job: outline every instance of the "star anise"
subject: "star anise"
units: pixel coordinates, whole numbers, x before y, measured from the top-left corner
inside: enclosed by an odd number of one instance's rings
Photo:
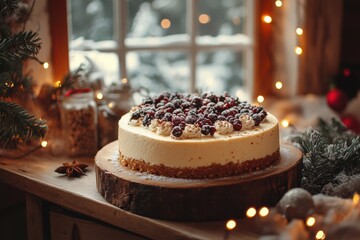
[[[84,172],[88,166],[88,165],[81,163],[80,163],[75,160],[71,162],[65,162],[62,164],[64,165],[59,167],[54,171],[61,174],[65,174],[69,177],[80,177],[80,176],[85,174]]]

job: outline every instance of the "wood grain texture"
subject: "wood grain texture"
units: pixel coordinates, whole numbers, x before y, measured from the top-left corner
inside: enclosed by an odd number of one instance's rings
[[[43,231],[44,233],[43,224],[42,203],[41,199],[30,194],[26,194],[26,201],[27,223],[27,231],[28,239],[31,240],[40,240],[44,239],[43,235],[44,237]]]
[[[300,62],[299,71],[298,94],[306,94],[310,93],[317,94],[326,94],[330,86],[331,81],[338,72],[340,58],[341,32],[343,1],[341,0],[319,0],[315,1],[306,1],[305,8],[305,16],[304,33],[300,39],[300,44],[303,49],[303,54],[299,56]]]
[[[82,158],[55,157],[50,155],[45,148],[27,157],[15,160],[3,158],[0,158],[0,181],[41,198],[41,199],[110,224],[116,227],[153,239],[196,239],[200,240],[211,239],[222,239],[224,234],[225,221],[203,222],[180,222],[159,220],[140,216],[121,209],[108,203],[98,192],[96,186],[95,173],[93,165],[95,159],[91,158]],[[68,178],[53,171],[64,162],[73,160],[74,159],[89,164],[87,175],[80,178]],[[231,239],[256,239],[260,236],[255,230],[252,222],[245,219],[239,219],[237,229],[231,233]]]
[[[65,215],[60,213],[54,212],[50,212],[50,216],[51,232],[51,239],[54,240],[74,239],[73,235],[75,226],[77,230],[76,234],[78,239],[87,240],[96,240],[100,239],[113,240],[125,239],[130,240],[142,240],[147,239],[122,230],[117,229],[82,219]]]
[[[179,179],[159,176],[133,171],[121,165],[118,160],[119,155],[116,141],[109,144],[99,151],[95,159],[95,165],[97,185],[98,190],[108,202],[121,208],[140,215],[161,219],[181,221],[205,221],[224,220],[244,216],[245,211],[252,206],[258,207],[263,206],[274,206],[285,193],[289,189],[300,185],[301,160],[302,156],[300,151],[290,145],[282,145],[280,151],[281,157],[277,163],[269,168],[248,174],[230,177],[214,179]]]

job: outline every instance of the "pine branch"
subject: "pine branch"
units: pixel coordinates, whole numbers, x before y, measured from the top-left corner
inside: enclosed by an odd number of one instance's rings
[[[4,18],[3,19],[9,16],[10,16],[15,13],[16,9],[18,9],[20,0],[0,0],[0,18]]]
[[[21,71],[17,71],[19,72],[0,72],[0,100],[3,100],[11,98],[12,99],[23,94],[30,94],[32,90],[32,82],[33,80],[31,76],[27,75],[23,76]]]
[[[40,37],[39,39],[38,33],[31,31],[25,32],[20,32],[6,37],[0,40],[0,63],[3,62],[5,63],[21,61],[25,60],[29,58],[35,58],[39,51],[41,46],[40,41]]]
[[[318,127],[298,134],[297,136],[291,138],[295,145],[304,153],[302,175],[302,187],[306,189],[313,194],[316,194],[321,192],[325,193],[329,192],[325,186],[338,186],[337,180],[339,175],[343,174],[350,177],[357,174],[360,174],[360,138],[351,132],[346,130],[342,123],[334,119],[330,122],[326,122],[320,119]],[[342,188],[346,187],[345,183]]]
[[[11,149],[15,149],[18,143],[23,142],[27,142],[33,139],[39,139],[45,136],[47,130],[46,121],[38,119],[31,115],[22,107],[16,104],[16,103],[0,101],[0,122],[1,126],[0,133],[0,148]]]

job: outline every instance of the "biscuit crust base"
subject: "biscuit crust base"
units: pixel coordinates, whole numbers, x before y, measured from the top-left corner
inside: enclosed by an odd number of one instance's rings
[[[213,164],[209,166],[205,166],[196,168],[179,168],[169,167],[162,164],[158,165],[152,165],[142,160],[138,160],[130,158],[123,156],[120,151],[119,161],[122,165],[131,169],[135,171],[151,173],[152,174],[169,177],[176,178],[195,179],[214,178],[218,178],[232,176],[255,171],[265,168],[271,165],[277,161],[280,156],[279,149],[271,155],[258,159],[250,160],[240,163],[230,162],[224,165],[218,164]]]

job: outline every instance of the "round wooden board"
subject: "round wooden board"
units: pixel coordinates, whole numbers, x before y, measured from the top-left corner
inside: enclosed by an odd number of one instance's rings
[[[300,185],[302,154],[297,148],[289,145],[281,145],[279,161],[275,165],[253,173],[223,178],[211,179],[181,179],[158,176],[134,171],[122,166],[118,161],[119,155],[117,140],[107,145],[98,152],[95,159],[96,182],[98,190],[109,203],[133,213],[149,217],[169,220],[184,221],[208,221],[242,217],[249,207],[274,206],[289,189]]]

